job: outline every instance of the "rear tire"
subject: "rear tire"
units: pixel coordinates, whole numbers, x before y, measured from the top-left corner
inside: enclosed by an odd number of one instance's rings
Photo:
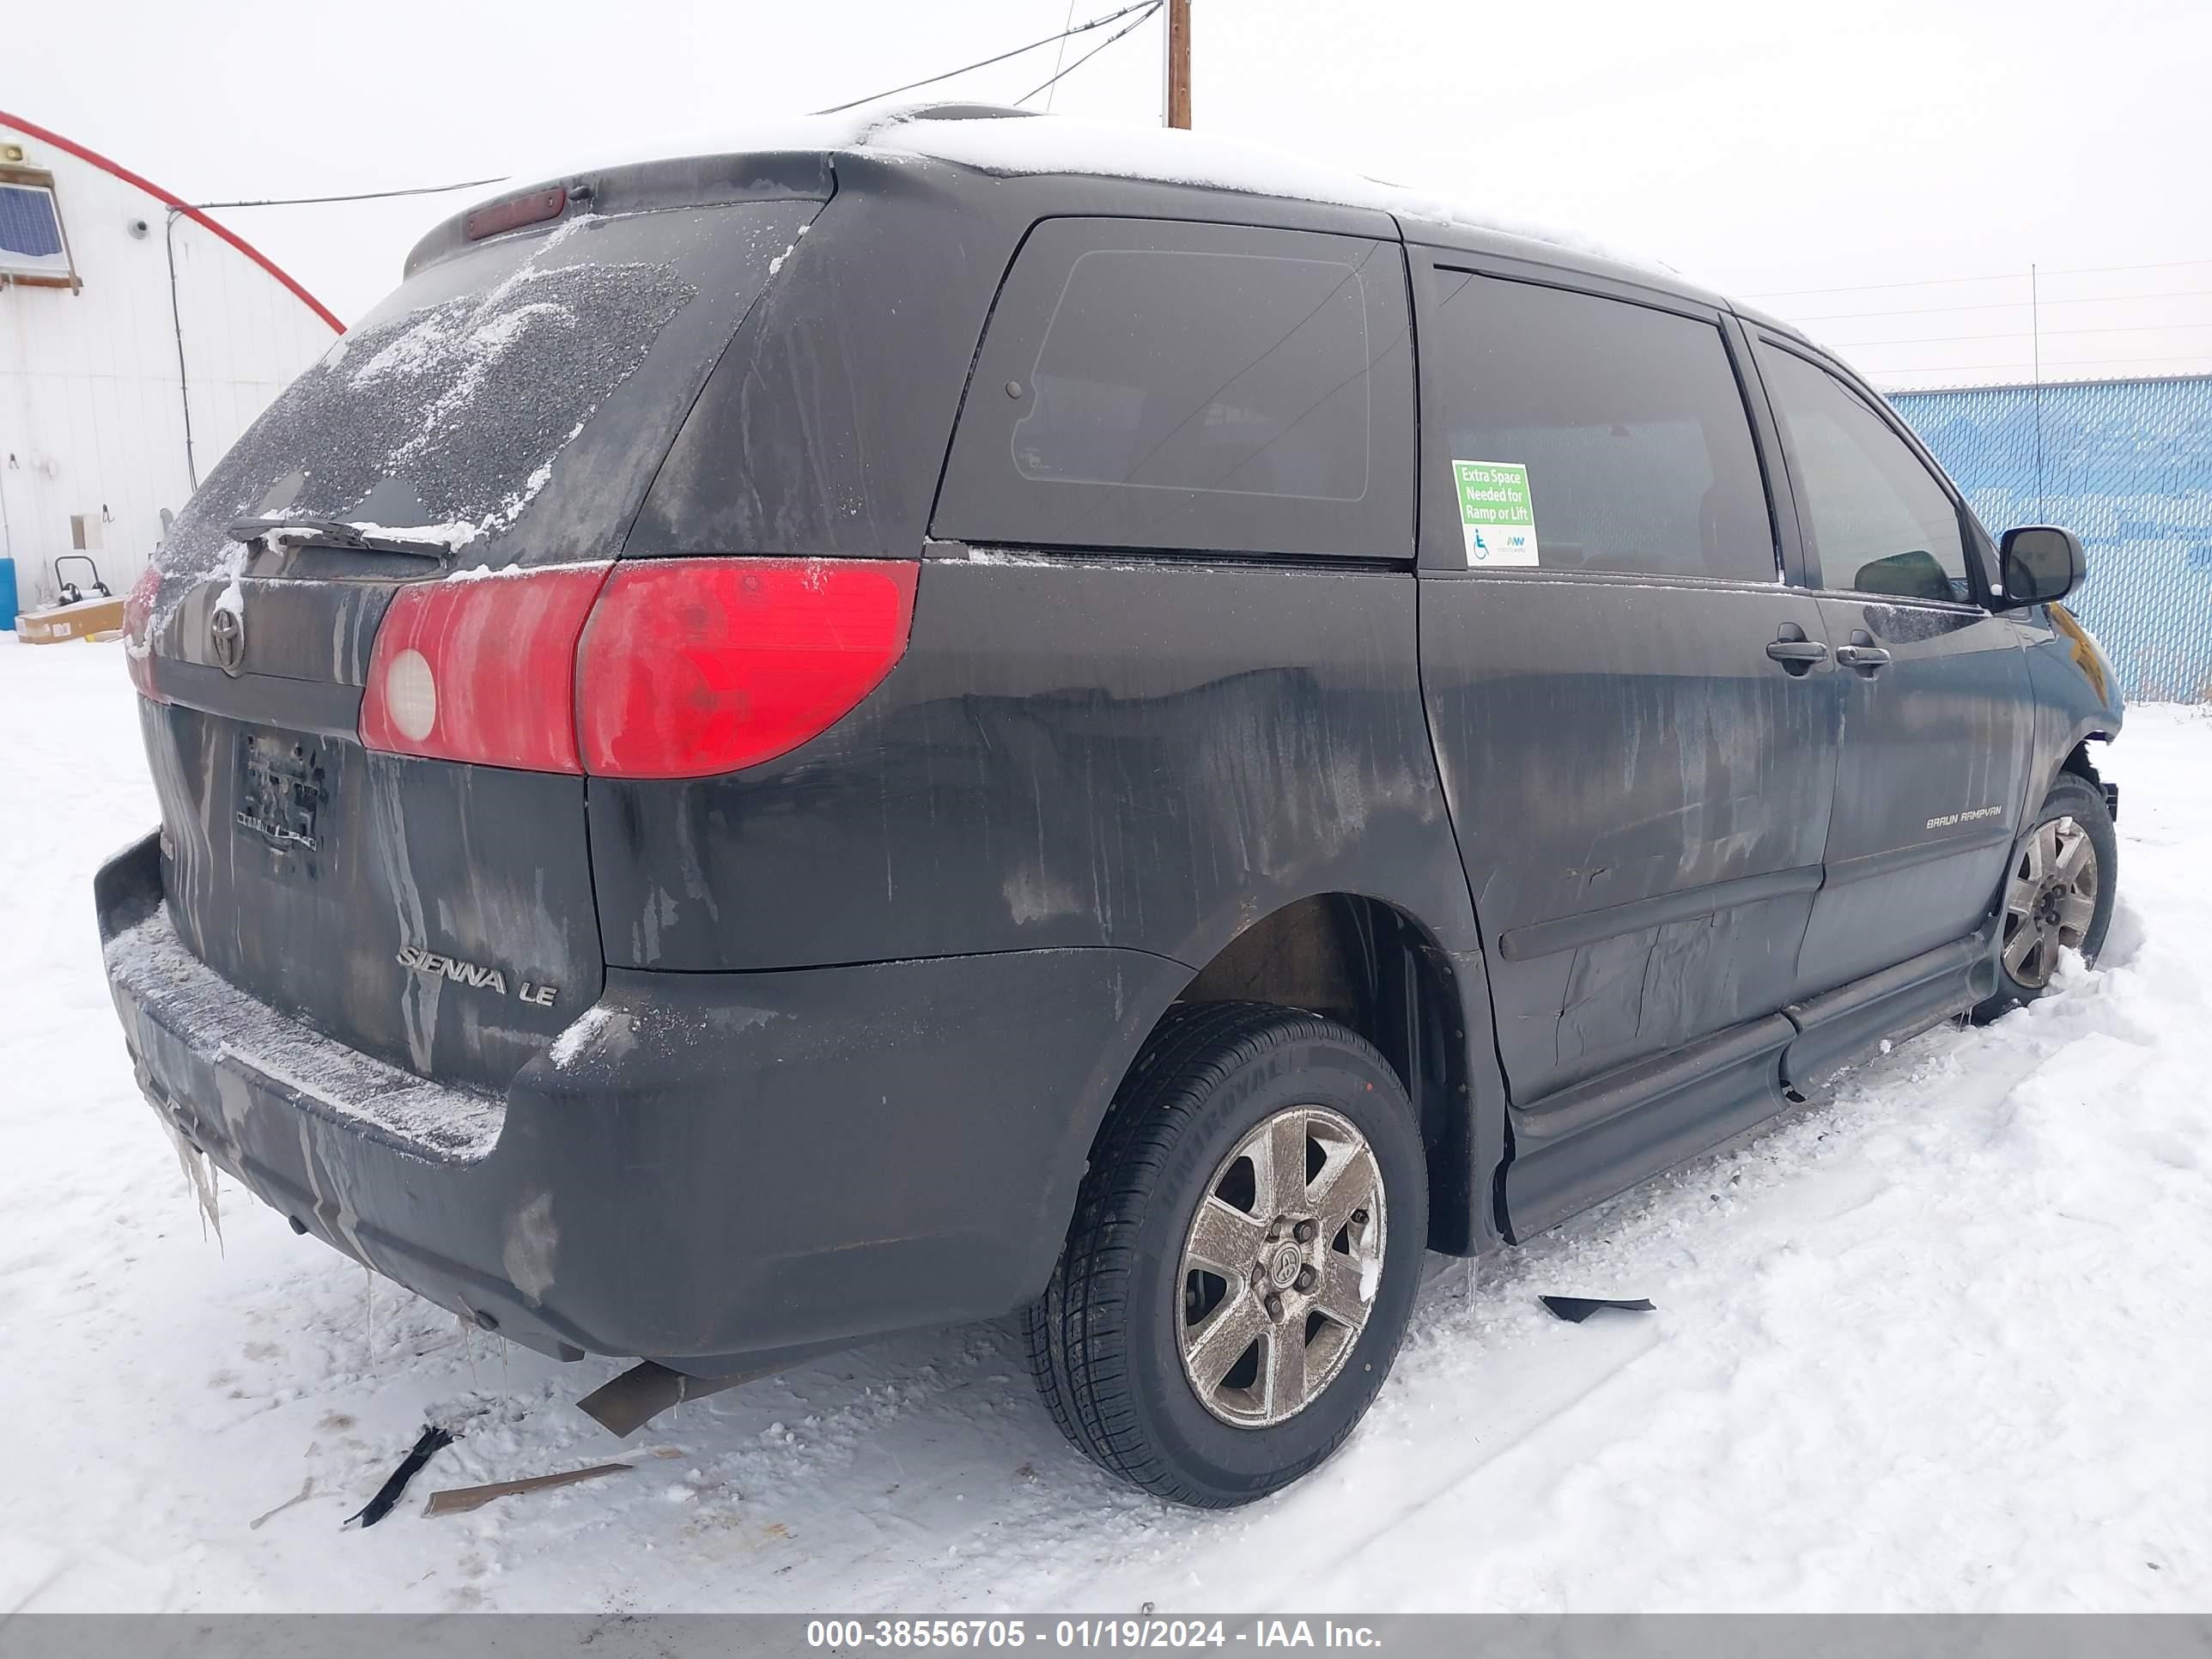
[[[1159,1497],[1214,1509],[1249,1503],[1293,1482],[1333,1454],[1367,1411],[1396,1356],[1419,1285],[1427,1231],[1425,1164],[1418,1121],[1395,1073],[1369,1043],[1336,1023],[1299,1011],[1251,1003],[1211,1003],[1172,1008],[1125,1079],[1097,1139],[1060,1264],[1026,1320],[1032,1373],[1054,1421],[1079,1449],[1107,1470]]]
[[[2118,868],[2116,833],[2103,793],[2095,784],[2071,771],[2062,773],[2026,834],[2017,844],[2007,872],[2000,924],[1997,990],[1972,1012],[1974,1024],[1984,1024],[2045,994],[2063,949],[2075,949],[2094,964],[2109,931],[2115,900]]]

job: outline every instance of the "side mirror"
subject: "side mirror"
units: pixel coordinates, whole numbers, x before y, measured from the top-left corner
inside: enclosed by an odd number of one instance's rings
[[[2005,531],[2000,544],[1999,562],[2004,590],[2000,608],[2016,609],[2060,600],[2079,586],[2086,575],[2086,557],[2078,537],[2069,529],[2050,526],[2021,526]]]
[[[1859,567],[1851,586],[1856,592],[1948,602],[1959,597],[1938,559],[1923,549],[1886,556]]]

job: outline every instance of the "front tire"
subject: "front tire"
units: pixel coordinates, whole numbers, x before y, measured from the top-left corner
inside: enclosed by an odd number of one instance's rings
[[[1212,1003],[1173,1008],[1132,1067],[1102,1128],[1063,1254],[1046,1292],[1027,1316],[1031,1370],[1053,1418],[1078,1449],[1109,1471],[1162,1498],[1209,1509],[1247,1504],[1293,1482],[1333,1454],[1366,1412],[1395,1360],[1418,1288],[1426,1237],[1426,1172],[1418,1121],[1397,1076],[1369,1043],[1336,1023],[1299,1011],[1249,1003]]]
[[[2116,832],[2102,790],[2076,773],[2063,771],[2026,836],[2018,842],[2008,869],[1998,943],[1997,990],[1972,1012],[1975,1023],[1984,1023],[2045,994],[2064,950],[2072,949],[2093,963],[2102,948],[2113,914],[2118,866]]]

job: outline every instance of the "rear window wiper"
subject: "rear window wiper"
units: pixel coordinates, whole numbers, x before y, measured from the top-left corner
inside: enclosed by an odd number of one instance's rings
[[[358,526],[340,521],[283,517],[244,519],[231,523],[227,532],[232,540],[245,543],[264,539],[276,533],[283,532],[283,539],[301,545],[445,561],[455,550],[443,543],[365,533]]]

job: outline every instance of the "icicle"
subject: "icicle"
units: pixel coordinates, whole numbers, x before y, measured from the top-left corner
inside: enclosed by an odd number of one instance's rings
[[[196,1200],[202,1220],[204,1241],[211,1229],[220,1249],[223,1246],[216,1174],[204,1154],[187,1140],[173,1124],[162,1120],[175,1150],[180,1168]]]

